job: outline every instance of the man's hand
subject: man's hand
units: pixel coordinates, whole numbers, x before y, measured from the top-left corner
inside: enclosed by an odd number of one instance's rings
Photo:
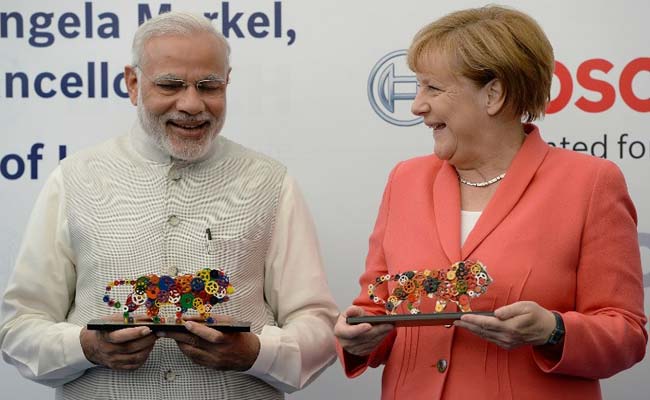
[[[138,327],[122,329],[111,332],[89,331],[84,327],[81,331],[80,336],[80,340],[83,351],[86,358],[95,364],[118,370],[130,370],[137,369],[145,363],[157,339],[148,327]]]
[[[170,338],[176,341],[180,350],[196,364],[219,370],[231,370],[244,371],[250,369],[257,358],[260,348],[259,338],[255,334],[248,332],[241,332],[227,333],[221,332],[194,321],[186,321],[185,326],[190,333],[170,332],[160,332],[158,336]]]
[[[459,321],[455,321],[453,325],[467,329],[473,333],[505,349],[511,350],[524,345],[531,345],[535,346],[545,344],[556,324],[553,314],[533,301],[520,301],[495,310],[495,317],[475,315],[463,315]]]
[[[350,354],[358,356],[367,356],[375,349],[394,328],[393,324],[384,324],[372,325],[365,323],[354,325],[347,324],[346,319],[349,316],[363,316],[365,313],[361,307],[351,306],[339,315],[337,322],[334,328],[334,333],[343,349]]]

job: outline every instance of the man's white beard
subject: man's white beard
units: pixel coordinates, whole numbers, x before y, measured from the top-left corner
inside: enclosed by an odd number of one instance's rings
[[[151,137],[159,148],[172,157],[178,159],[186,161],[194,161],[200,159],[208,153],[215,139],[222,127],[225,116],[225,111],[219,120],[205,111],[197,115],[192,116],[179,112],[174,111],[165,113],[161,115],[157,115],[148,111],[141,100],[137,102],[137,112],[142,129]],[[166,122],[170,120],[190,122],[201,121],[208,121],[210,131],[200,140],[184,140],[177,136],[175,145],[166,132]]]

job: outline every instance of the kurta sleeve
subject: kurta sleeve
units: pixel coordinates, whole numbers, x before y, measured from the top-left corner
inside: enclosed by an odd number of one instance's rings
[[[65,322],[74,299],[76,280],[76,273],[64,207],[64,190],[61,169],[57,168],[48,179],[35,204],[18,254],[14,272],[8,282],[0,310],[0,341],[3,359],[16,367],[24,377],[53,387],[59,386],[80,376],[84,370],[93,366],[84,356],[79,337],[82,327]]]
[[[577,273],[576,310],[562,314],[566,330],[562,355],[560,360],[547,359],[542,351],[534,350],[535,360],[543,371],[595,379],[606,378],[632,366],[643,358],[647,341],[647,333],[644,327],[645,323],[642,273],[636,224],[637,220],[635,209],[628,192],[623,175],[614,163],[602,163],[593,187],[588,211],[582,234],[580,257]]]
[[[384,191],[375,225],[369,240],[369,248],[364,272],[360,278],[361,293],[352,303],[365,309],[366,315],[380,315],[385,314],[384,306],[373,303],[368,294],[368,285],[378,277],[389,273],[385,257],[383,244],[390,211],[391,187],[394,177],[400,165],[399,163],[389,175],[388,182]],[[337,346],[338,355],[347,377],[355,377],[361,374],[369,367],[376,367],[385,363],[390,353],[396,334],[393,329],[372,353],[365,357],[361,357],[347,353],[341,347]],[[383,298],[387,298],[388,290],[387,285],[378,286],[374,295]]]
[[[294,180],[287,176],[283,183],[274,230],[266,260],[264,289],[266,300],[273,311],[278,326],[265,326],[259,336],[261,346],[257,360],[247,373],[263,380],[281,391],[292,392],[306,386],[335,360],[335,342],[333,334],[333,327],[338,311],[328,287],[313,221],[306,204]]]

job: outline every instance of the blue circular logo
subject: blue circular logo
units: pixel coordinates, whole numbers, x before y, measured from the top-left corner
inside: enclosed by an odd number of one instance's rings
[[[387,54],[379,60],[371,70],[368,81],[368,96],[371,107],[385,121],[398,126],[412,126],[423,122],[421,117],[414,117],[410,110],[410,106],[417,93],[417,80],[415,76],[408,68],[406,62],[407,50],[397,50]]]

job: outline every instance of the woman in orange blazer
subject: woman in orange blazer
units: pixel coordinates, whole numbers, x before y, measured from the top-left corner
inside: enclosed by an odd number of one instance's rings
[[[507,8],[492,6],[452,13],[420,30],[409,50],[409,66],[416,72],[419,88],[412,109],[433,131],[436,154],[400,162],[390,174],[370,243],[365,272],[361,277],[361,294],[340,317],[334,330],[339,340],[339,355],[348,377],[356,377],[368,368],[385,364],[382,382],[382,399],[601,399],[599,381],[631,366],[643,358],[647,341],[643,303],[643,286],[636,226],[636,213],[620,171],[612,162],[548,146],[531,122],[542,115],[549,99],[554,62],[552,48],[538,24],[525,14]],[[368,287],[380,276],[414,270],[446,268],[460,260],[481,260],[493,281],[485,293],[471,301],[472,310],[494,311],[495,316],[465,315],[451,326],[394,327],[390,325],[347,324],[346,317],[385,314],[385,307],[368,296]],[[398,282],[377,286],[375,296],[386,298]],[[435,302],[422,300],[420,312],[435,313]],[[445,312],[458,311],[451,302]]]

